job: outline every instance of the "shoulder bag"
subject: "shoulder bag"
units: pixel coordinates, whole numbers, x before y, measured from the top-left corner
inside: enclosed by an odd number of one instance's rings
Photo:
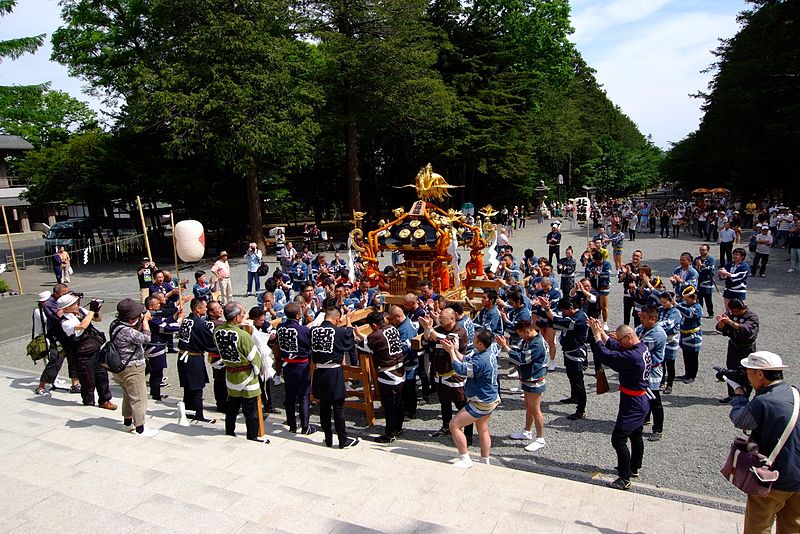
[[[792,387],[794,403],[794,410],[791,418],[774,449],[768,457],[758,452],[758,445],[748,439],[736,438],[732,444],[725,466],[721,470],[722,475],[738,488],[749,495],[763,497],[768,495],[772,485],[779,477],[779,472],[771,469],[772,464],[782,449],[795,427],[800,409],[800,396],[796,388]]]
[[[34,328],[32,324],[31,340],[26,347],[27,354],[35,364],[40,360],[45,358],[48,356],[50,348],[50,343],[45,334],[45,325],[43,312],[40,308],[40,318],[42,330],[41,334],[34,336]]]

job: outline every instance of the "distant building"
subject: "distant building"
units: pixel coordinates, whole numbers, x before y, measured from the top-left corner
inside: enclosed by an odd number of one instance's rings
[[[34,149],[32,145],[20,137],[12,135],[0,135],[0,205],[5,206],[6,214],[11,232],[29,232],[33,230],[43,230],[42,222],[52,226],[56,221],[56,212],[54,206],[38,207],[31,206],[29,202],[20,196],[27,191],[26,185],[18,177],[9,176],[6,163],[8,157],[20,156],[25,152]]]

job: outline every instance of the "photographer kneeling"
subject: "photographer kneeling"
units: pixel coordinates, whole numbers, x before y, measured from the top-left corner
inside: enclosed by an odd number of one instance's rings
[[[150,342],[151,338],[149,322],[151,317],[142,304],[128,298],[119,302],[117,306],[117,318],[110,326],[111,341],[119,353],[121,361],[125,363],[124,369],[114,375],[116,382],[121,386],[123,394],[122,413],[126,430],[144,437],[150,437],[156,435],[158,431],[144,428],[147,406],[147,387],[145,375],[145,358],[144,345]]]
[[[754,398],[748,402],[744,387],[729,380],[735,395],[731,401],[732,408],[730,418],[737,428],[751,431],[750,440],[758,445],[759,453],[769,454],[777,445],[795,410],[793,390],[783,379],[783,369],[787,368],[778,355],[767,351],[758,351],[741,360],[741,365],[746,368],[748,380],[756,392]],[[748,495],[745,516],[745,534],[770,533],[773,523],[777,520],[777,533],[800,532],[800,426],[795,426],[770,468],[781,475],[773,484],[767,496],[763,497]]]

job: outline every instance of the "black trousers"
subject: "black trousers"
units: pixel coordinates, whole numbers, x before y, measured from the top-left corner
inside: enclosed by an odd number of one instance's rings
[[[641,467],[643,458],[644,444],[642,434],[643,428],[641,426],[631,432],[627,433],[618,428],[614,428],[611,438],[611,443],[616,452],[618,461],[617,468],[620,478],[627,481],[630,480],[632,471],[638,471]],[[628,448],[627,441],[630,440],[631,444],[630,451]]]
[[[753,258],[752,266],[752,273],[755,275],[760,265],[760,270],[758,274],[761,275],[765,274],[767,264],[769,260],[770,254],[763,254],[756,252]]]
[[[394,436],[402,431],[404,413],[403,404],[403,395],[404,383],[395,386],[386,384],[379,382],[378,385],[381,397],[381,404],[384,410],[386,423],[385,436]]]
[[[675,379],[676,374],[675,369],[675,360],[671,359],[665,359],[664,363],[666,368],[666,372],[662,381],[662,387],[665,383],[667,387],[672,387]]]
[[[557,264],[560,259],[560,245],[554,245],[556,246],[549,245],[548,256],[548,260],[553,266],[557,265]],[[553,257],[554,255],[557,261],[553,262]]]
[[[408,415],[411,418],[415,418],[417,410],[416,381],[415,379],[416,373],[412,376],[407,374],[402,393],[402,397],[404,413]]]
[[[95,401],[94,392],[97,391],[98,397],[98,403],[101,404],[111,400],[112,396],[109,385],[108,371],[99,365],[97,354],[94,354],[88,357],[82,357],[74,356],[73,362],[81,385],[81,396],[84,405],[93,405]]]
[[[623,304],[624,324],[629,326],[631,318],[631,313],[634,307],[635,301],[633,298],[623,297]],[[634,316],[635,319],[635,313]]]
[[[309,363],[297,363],[285,364],[283,368],[283,375],[285,386],[285,401],[284,405],[286,412],[288,427],[293,431],[297,430],[296,414],[295,409],[299,402],[299,410],[301,430],[305,430],[309,427],[310,409],[310,368]],[[369,386],[366,383],[364,387]]]
[[[449,424],[453,416],[452,404],[455,404],[456,409],[459,410],[466,406],[466,401],[455,401],[452,403],[449,401],[440,401],[443,425],[441,426],[444,428],[449,428]],[[464,428],[465,437],[472,440],[474,424],[470,424]]]
[[[272,391],[272,381],[271,379],[264,381],[259,378],[261,388],[261,392],[262,406],[264,410],[268,410],[273,408]]]
[[[164,369],[155,369],[151,368],[150,371],[149,380],[150,394],[153,399],[157,400],[161,400],[161,382],[163,377]]]
[[[189,390],[191,389],[184,388],[184,402],[187,410],[196,412],[192,418],[192,419],[199,420],[205,420],[204,414],[203,393],[203,389]]]
[[[697,375],[698,371],[699,363],[699,351],[683,349],[683,355],[685,371],[685,377],[688,379],[695,379]]]
[[[235,429],[237,417],[241,409],[246,425],[246,435],[248,440],[256,440],[258,436],[258,429],[259,427],[257,409],[257,403],[258,397],[246,398],[229,396],[227,401],[225,425],[226,431],[226,435],[235,436]]]
[[[652,414],[653,420],[653,425],[652,430],[659,433],[663,432],[664,416],[664,411],[660,391],[652,391],[656,398],[650,400],[650,412],[648,415],[648,419]]]
[[[733,240],[732,242],[721,242],[719,246],[720,250],[720,265],[726,265],[732,261]]]
[[[565,367],[570,386],[570,397],[577,402],[576,413],[586,413],[587,395],[584,380],[584,368],[585,362],[576,361],[565,357]]]
[[[629,227],[629,241],[634,241],[636,237],[636,230],[630,229]]]
[[[215,402],[218,412],[227,413],[227,403],[228,395],[226,381],[226,372],[224,368],[218,369],[212,367],[213,386]]]
[[[669,229],[669,224],[665,225],[660,226],[660,237],[664,238],[665,237],[669,237],[670,227]]]
[[[333,415],[333,422],[340,446],[344,445],[347,441],[347,436],[344,415],[344,398],[333,400],[320,400],[320,423],[325,436],[325,444],[332,447],[331,415]]]
[[[697,294],[699,298],[698,301],[705,310],[708,315],[714,315],[714,309],[712,297],[713,293],[708,293],[698,292]]]

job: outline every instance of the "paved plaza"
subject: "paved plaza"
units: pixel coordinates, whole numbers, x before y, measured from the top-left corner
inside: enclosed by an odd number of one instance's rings
[[[619,394],[589,395],[588,420],[573,422],[566,419],[572,407],[557,403],[569,393],[559,350],[559,369],[550,376],[543,401],[547,446],[537,453],[526,453],[521,444],[505,437],[520,428],[524,415],[522,400],[509,392],[492,418],[493,455],[501,466],[456,475],[444,461],[456,455],[449,440],[428,437],[440,424],[438,403],[422,406],[395,447],[386,449],[370,444],[352,451],[333,451],[288,434],[281,415],[269,417],[267,430],[274,443],[258,446],[224,437],[222,425],[185,430],[174,424],[174,404],[181,395],[173,359],[167,372],[171,385],[166,403],[150,403],[155,426],[167,427],[134,456],[161,486],[147,491],[150,480],[137,471],[134,476],[137,499],[130,509],[108,511],[93,501],[92,514],[112,514],[133,529],[143,526],[131,518],[152,522],[163,503],[174,503],[160,525],[169,528],[175,511],[196,508],[199,517],[216,518],[232,530],[254,525],[226,523],[237,499],[226,493],[225,506],[212,506],[217,491],[245,492],[228,477],[238,471],[236,455],[263,457],[264,467],[245,472],[238,482],[259,479],[255,486],[275,491],[256,491],[250,502],[262,502],[273,528],[296,531],[306,518],[320,530],[366,527],[386,531],[451,528],[501,532],[529,525],[538,515],[554,521],[552,531],[623,532],[680,532],[685,517],[701,522],[707,532],[736,532],[737,511],[745,498],[718,474],[732,438],[738,434],[728,419],[729,407],[716,402],[726,391],[715,379],[711,366],[724,363],[726,339],[714,333],[714,320],[704,318],[700,376],[692,386],[676,382],[673,395],[663,396],[666,417],[664,439],[657,443],[646,442],[642,475],[630,493],[609,492],[599,484],[614,477],[615,454],[609,442]],[[79,398],[58,392],[52,400],[33,397],[34,376],[42,366],[33,367],[23,351],[30,334],[30,312],[35,302],[35,293],[52,285],[52,275],[35,267],[22,273],[28,295],[0,299],[0,365],[27,371],[0,384],[3,412],[15,417],[3,419],[2,428],[20,435],[2,443],[3,450],[22,439],[16,450],[54,464],[58,459],[34,451],[55,439],[67,457],[78,461],[56,464],[88,487],[96,474],[85,469],[93,461],[114,481],[117,465],[98,459],[113,454],[106,449],[129,443],[116,414],[78,407]],[[765,279],[750,279],[748,304],[762,319],[758,348],[779,353],[788,364],[787,381],[797,383],[798,308],[797,275],[786,273],[785,251],[775,250]],[[118,300],[138,295],[134,264],[77,268],[72,285],[89,296],[106,298],[106,326]],[[696,253],[699,240],[686,236],[672,240],[641,233],[635,243],[626,242],[625,259],[637,247],[644,252],[645,261],[660,275],[670,275],[681,252]],[[316,499],[321,493],[337,513],[321,512],[315,522],[316,500],[303,499],[311,513],[293,514],[271,508],[276,503],[297,498],[271,500],[284,485]],[[55,500],[54,509],[69,510],[70,504],[52,488],[43,493],[35,485],[46,480],[45,473],[30,468],[30,462],[19,462],[17,479],[24,477],[31,495]],[[517,254],[527,247],[544,254],[546,226],[530,223],[511,238]],[[180,458],[185,472],[189,455],[198,455],[209,475],[198,469],[180,478],[169,472],[170,458]],[[354,425],[353,434],[368,438],[381,433],[383,421],[368,429],[359,413],[347,411],[348,425]],[[610,299],[611,325],[622,322],[621,289],[613,285]],[[564,231],[564,245],[572,244],[578,254],[585,248],[586,231]],[[237,260],[232,276],[236,295],[245,293],[245,267]],[[506,392],[516,383],[502,375],[501,385]],[[226,466],[217,465],[219,456],[208,451],[224,451]],[[647,513],[636,513],[644,501],[655,507]],[[70,449],[101,455],[92,461]],[[302,487],[319,478],[321,490]],[[256,303],[252,297],[240,299],[247,307]],[[68,479],[59,476],[72,499]],[[371,514],[384,524],[362,520]],[[722,298],[715,294],[715,306],[721,311]],[[587,375],[587,386],[593,391],[594,377]],[[1,275],[14,287],[13,275]],[[206,388],[206,403],[211,402],[211,389]],[[192,266],[181,273],[191,278]],[[615,374],[608,373],[614,391]],[[157,497],[171,488],[170,497]],[[203,434],[187,438],[186,432]],[[451,491],[450,499],[438,499]],[[645,501],[652,495],[662,500]],[[395,481],[395,471],[404,475]]]

